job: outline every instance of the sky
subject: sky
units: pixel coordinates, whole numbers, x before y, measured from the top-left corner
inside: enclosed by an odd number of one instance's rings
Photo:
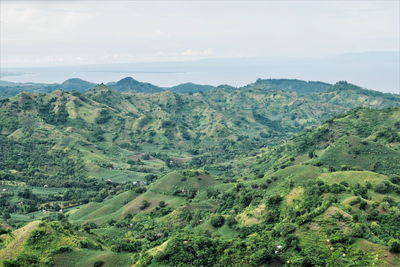
[[[2,68],[42,66],[56,66],[139,62],[184,61],[213,58],[269,57],[312,58],[359,52],[378,51],[400,51],[399,1],[245,1],[188,1],[184,2],[166,1],[21,1],[1,0],[0,63]]]

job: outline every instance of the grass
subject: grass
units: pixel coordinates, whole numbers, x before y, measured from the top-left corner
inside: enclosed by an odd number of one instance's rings
[[[354,169],[367,170],[373,171],[385,174],[395,174],[400,173],[400,165],[395,163],[400,161],[400,152],[392,149],[381,144],[373,142],[364,142],[361,138],[354,136],[345,136],[340,138],[326,149],[322,155],[316,160],[326,166],[330,166],[334,167],[338,170],[345,166],[350,166]]]
[[[169,240],[168,240],[164,242],[160,245],[152,248],[147,251],[149,255],[155,256],[156,255],[161,252],[163,252],[166,248],[168,244]]]
[[[39,227],[40,221],[33,221],[22,227],[20,228],[14,231],[13,231],[11,236],[7,234],[2,235],[1,237],[4,238],[5,242],[8,245],[2,249],[0,249],[0,260],[8,260],[15,259],[18,254],[23,250],[23,246],[25,242],[28,238],[31,232],[35,229]]]
[[[127,170],[110,169],[100,168],[92,168],[88,174],[90,176],[99,179],[109,179],[114,182],[116,183],[120,183],[136,181],[143,181],[146,174],[144,173],[135,172]]]
[[[123,207],[123,211],[122,213],[123,215],[132,214],[136,214],[140,212],[148,212],[150,211],[158,205],[160,201],[165,201],[168,206],[176,208],[177,207],[185,203],[185,199],[181,197],[175,197],[150,191],[147,191],[147,192],[139,196],[129,203]],[[149,206],[143,210],[140,207],[143,201],[145,201],[145,200],[149,202]]]
[[[339,172],[325,173],[321,174],[319,177],[320,179],[329,184],[333,184],[338,183],[345,181],[351,185],[354,185],[358,183],[360,184],[364,184],[365,186],[365,183],[369,182],[374,185],[375,184],[381,182],[385,180],[388,180],[388,177],[384,175],[368,171],[337,171]]]
[[[281,170],[279,170],[272,174],[271,177],[274,176],[278,178],[284,178],[288,180],[291,179],[295,184],[302,185],[307,181],[311,179],[316,179],[322,172],[321,168],[316,167],[311,165],[293,165],[295,166],[290,166]]]
[[[210,232],[214,234],[212,235],[218,236],[226,240],[229,240],[234,238],[238,236],[238,232],[235,230],[234,230],[231,228],[225,223],[222,227],[216,228],[212,226],[209,220],[201,224],[196,227],[198,229],[205,230]]]
[[[376,244],[364,239],[357,239],[354,245],[354,247],[362,250],[366,252],[370,253],[374,255],[374,261],[375,265],[385,267],[395,267],[399,266],[400,260],[400,254],[395,254],[388,251],[388,248],[382,245]]]
[[[129,253],[116,253],[109,251],[104,251],[84,249],[80,249],[75,251],[58,254],[55,258],[55,266],[62,267],[87,267],[92,266],[97,261],[103,261],[104,263],[103,267],[125,267],[131,266],[131,262]]]
[[[297,188],[293,188],[291,192],[285,196],[286,202],[287,205],[292,206],[295,200],[301,200],[301,199],[303,196],[304,192],[304,188],[302,187],[295,187]]]
[[[192,172],[196,171],[190,171],[186,174],[182,172],[175,171],[168,174],[164,176],[158,180],[150,187],[150,191],[151,191],[163,194],[168,194],[170,195],[179,190],[191,189],[200,190],[210,186],[216,184],[216,182],[212,176],[205,174],[199,171],[198,174]]]
[[[105,223],[109,220],[113,219],[117,219],[121,217],[123,213],[123,207],[128,203],[137,197],[137,193],[131,191],[127,191],[101,203],[97,203],[93,202],[82,206],[69,212],[70,216],[70,220],[75,223],[83,223],[90,222],[101,223]]]
[[[95,222],[96,223],[105,223],[109,220],[113,219],[117,219],[128,214],[136,214],[142,212],[148,212],[157,206],[160,201],[165,201],[168,206],[175,208],[185,203],[185,198],[173,195],[178,190],[186,190],[190,189],[201,190],[217,183],[212,176],[207,175],[200,171],[189,171],[185,173],[175,171],[161,178],[154,183],[150,185],[148,191],[138,196],[131,192],[126,192],[119,195],[102,203],[90,203],[73,210],[69,213],[71,221],[77,223]],[[143,201],[148,201],[149,206],[143,210],[140,207]]]
[[[266,204],[262,204],[255,208],[246,208],[242,213],[238,214],[236,218],[240,225],[250,225],[257,224],[261,222],[264,214],[265,214],[266,210]]]

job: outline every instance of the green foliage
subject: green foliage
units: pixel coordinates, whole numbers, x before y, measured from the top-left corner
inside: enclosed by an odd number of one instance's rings
[[[211,218],[210,222],[213,227],[218,228],[223,226],[225,222],[225,218],[223,216],[219,215],[215,215]]]
[[[335,118],[333,116],[356,106],[378,107],[399,106],[398,96],[370,92],[344,82],[334,85],[288,80],[260,80],[241,89],[221,87],[190,95],[180,95],[165,91],[154,94],[118,93],[101,84],[84,94],[58,91],[45,95],[22,94],[0,102],[0,190],[0,213],[11,227],[20,218],[32,219],[47,216],[46,221],[28,235],[17,260],[4,262],[10,266],[41,266],[61,263],[83,266],[119,265],[108,258],[133,258],[124,265],[159,266],[266,266],[284,263],[295,266],[371,266],[371,255],[379,254],[376,248],[357,250],[358,241],[387,245],[395,253],[400,239],[399,197],[399,108],[376,110],[361,108]],[[126,78],[113,87],[120,91],[158,92],[158,88]],[[326,123],[314,128],[309,127],[328,119]],[[92,255],[83,263],[83,255]],[[304,128],[308,130],[291,137]]]
[[[213,266],[218,260],[219,256],[223,248],[221,243],[210,238],[200,236],[186,235],[179,235],[170,239],[167,246],[165,250],[154,259],[161,262],[166,263],[172,266]]]
[[[99,267],[103,266],[105,262],[101,260],[96,261],[93,265],[93,267]]]
[[[400,253],[400,240],[398,239],[391,239],[390,241],[389,239],[388,245],[391,252],[396,253]]]
[[[4,266],[7,267],[19,267],[36,266],[40,266],[40,261],[38,257],[34,255],[24,253],[19,255],[18,256],[15,260],[8,260],[4,261]]]

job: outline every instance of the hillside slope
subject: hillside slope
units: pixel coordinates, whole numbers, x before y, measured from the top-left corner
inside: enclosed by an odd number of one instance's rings
[[[244,156],[212,166],[206,166],[211,172],[200,169],[177,170],[164,175],[149,185],[138,183],[120,193],[111,194],[101,203],[92,202],[72,209],[65,215],[50,215],[46,223],[39,230],[53,237],[52,249],[42,245],[47,239],[42,235],[34,242],[38,233],[32,234],[23,245],[23,250],[15,260],[21,262],[27,261],[26,255],[32,252],[31,262],[67,262],[72,266],[82,266],[100,261],[109,266],[113,264],[143,266],[281,266],[286,264],[298,266],[396,266],[399,261],[400,229],[400,170],[397,163],[400,159],[400,107],[380,110],[361,108],[336,117],[319,126],[309,129],[282,143],[262,150],[250,157]],[[212,175],[213,168],[225,167],[230,171]],[[66,222],[66,218],[77,225],[73,228]]]
[[[95,216],[86,218],[99,224],[92,231],[115,246],[125,243],[140,242],[139,249],[132,250],[137,266],[242,266],[283,265],[288,263],[294,266],[373,266],[397,266],[400,256],[396,251],[395,241],[400,239],[400,172],[398,168],[400,144],[400,108],[374,110],[363,108],[333,119],[322,125],[307,131],[280,145],[265,149],[253,157],[234,160],[231,164],[236,166],[237,176],[229,177],[222,175],[217,177],[201,170],[185,170],[171,173],[164,176],[143,190],[138,190],[135,199],[117,205],[125,211],[116,217],[109,217],[107,221]],[[324,162],[325,157],[342,159],[344,154],[350,154],[345,160],[346,166],[336,165],[335,160]],[[335,149],[344,137],[350,150]],[[82,207],[82,215],[95,209],[89,204]],[[79,210],[69,215],[76,221]],[[375,161],[382,163],[377,168],[371,169]],[[370,160],[372,165],[359,163]],[[387,158],[388,150],[393,153]],[[354,155],[353,150],[361,151]]]

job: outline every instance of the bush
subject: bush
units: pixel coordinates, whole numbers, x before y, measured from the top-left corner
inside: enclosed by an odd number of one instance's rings
[[[31,234],[28,239],[27,242],[28,245],[36,245],[41,241],[47,237],[48,235],[46,231],[41,229],[36,229],[32,231]]]
[[[294,232],[296,229],[296,225],[291,223],[282,223],[277,227],[277,231],[279,232],[281,236],[285,236],[289,234]]]
[[[68,246],[62,246],[58,248],[58,251],[61,252],[67,252],[72,251],[72,248]]]
[[[137,241],[131,242],[123,240],[118,240],[117,244],[111,246],[111,250],[114,252],[136,252],[140,250],[142,246],[142,242],[141,241]]]
[[[400,240],[396,239],[391,239],[388,243],[389,249],[391,252],[396,253],[400,253]]]
[[[150,206],[150,204],[147,200],[144,200],[140,203],[142,204],[138,207],[142,210],[143,210]]]
[[[158,205],[160,208],[166,207],[168,205],[164,202],[166,201],[160,201]]]
[[[388,193],[389,189],[388,186],[383,183],[380,183],[376,185],[374,189],[375,191],[375,192],[379,193],[384,194]]]
[[[400,185],[400,177],[398,176],[394,176],[396,177],[391,177],[390,180],[393,184],[397,184]]]
[[[213,227],[218,228],[224,225],[225,222],[225,218],[224,217],[220,215],[217,215],[212,217],[210,222]]]
[[[38,264],[40,263],[39,259],[37,256],[23,253],[24,254],[20,254],[15,260],[5,261],[4,262],[4,267],[10,267],[29,266],[39,266]]]
[[[347,190],[346,189],[344,185],[338,184],[333,184],[332,186],[331,184],[329,191],[332,193],[338,194],[343,192]]]
[[[237,222],[234,216],[231,216],[227,217],[227,218],[226,222],[229,227],[232,228],[237,224]]]
[[[351,200],[349,204],[352,205],[352,206],[357,204],[361,202],[361,198],[359,197],[356,198]]]
[[[368,206],[368,203],[365,201],[361,201],[360,203],[360,207],[358,207],[362,210],[366,210]]]
[[[352,232],[352,236],[355,237],[363,237],[364,235],[365,230],[363,226],[360,224],[355,224],[353,227]]]
[[[272,196],[268,199],[268,203],[272,205],[275,205],[280,203],[283,199],[280,195],[274,195],[276,196]]]

